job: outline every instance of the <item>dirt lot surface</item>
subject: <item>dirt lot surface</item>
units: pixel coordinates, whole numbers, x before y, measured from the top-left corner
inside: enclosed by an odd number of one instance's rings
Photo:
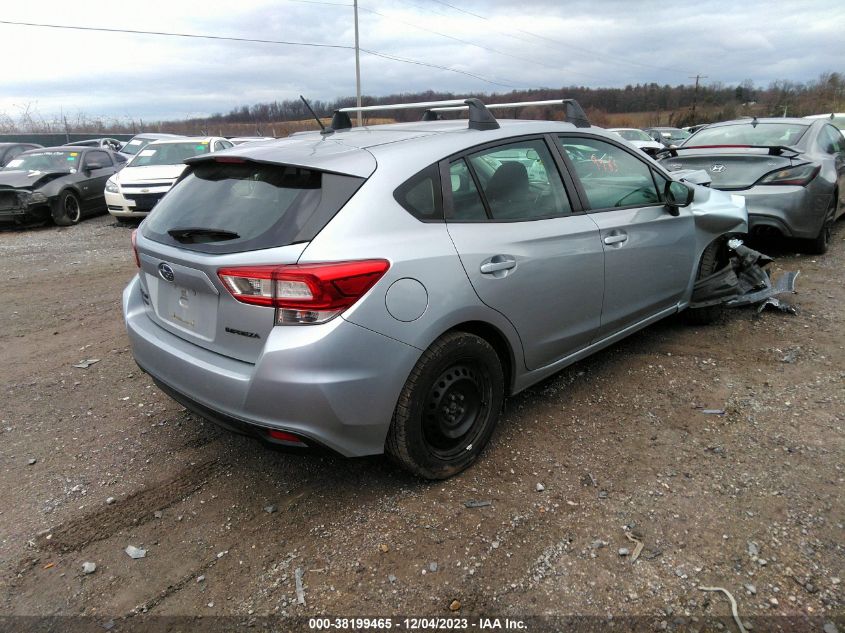
[[[735,596],[741,617],[757,631],[775,629],[845,631],[845,554],[843,496],[845,477],[845,221],[836,226],[831,253],[822,257],[800,256],[780,247],[772,271],[798,270],[799,315],[735,310],[720,325],[694,329],[670,318],[508,400],[502,422],[482,460],[460,477],[432,484],[407,477],[380,457],[360,460],[279,453],[205,423],[160,393],[132,360],[120,313],[120,292],[135,270],[129,248],[129,230],[101,217],[73,227],[0,232],[0,420],[0,615],[86,615],[107,627],[156,615],[260,617],[270,615],[429,615],[477,618],[589,615],[606,624],[634,615],[647,630],[735,630],[727,597],[698,587],[722,586]],[[131,559],[124,551],[129,544],[147,550],[145,559]],[[297,604],[296,570],[301,569],[305,605]],[[72,366],[85,359],[100,359],[86,369]],[[97,564],[94,573],[82,573],[85,562]],[[483,507],[465,507],[468,501],[491,502]]]

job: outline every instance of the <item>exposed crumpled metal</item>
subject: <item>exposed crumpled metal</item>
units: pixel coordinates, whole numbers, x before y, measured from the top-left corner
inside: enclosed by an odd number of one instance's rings
[[[769,273],[763,268],[774,260],[770,257],[744,245],[741,240],[733,239],[727,243],[732,253],[729,264],[708,276],[697,281],[694,287],[690,307],[695,308],[723,304],[727,307],[738,307],[757,304],[759,313],[768,306],[794,314],[798,311],[793,305],[780,299],[779,295],[795,293],[795,281],[800,272],[790,271],[783,274],[773,283]]]

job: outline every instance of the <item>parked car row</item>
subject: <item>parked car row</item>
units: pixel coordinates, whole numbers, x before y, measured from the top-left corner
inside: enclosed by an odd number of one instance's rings
[[[710,187],[741,194],[745,197],[749,211],[750,231],[756,234],[773,233],[798,240],[804,252],[823,254],[829,246],[832,223],[845,213],[845,142],[841,130],[845,123],[845,114],[834,113],[797,118],[747,118],[692,127],[688,130],[666,127],[640,129],[616,128],[610,129],[655,158],[669,170],[704,170]],[[656,141],[650,146],[648,140]]]
[[[144,134],[129,141],[121,152],[111,149],[113,139],[95,139],[77,144],[47,148],[29,148],[24,144],[9,144],[10,148],[0,148],[13,156],[0,170],[0,225],[25,225],[50,221],[62,226],[75,224],[85,217],[108,211],[120,221],[143,218],[172,186],[185,168],[184,161],[189,157],[233,147],[233,142],[221,137],[194,138],[175,135]]]

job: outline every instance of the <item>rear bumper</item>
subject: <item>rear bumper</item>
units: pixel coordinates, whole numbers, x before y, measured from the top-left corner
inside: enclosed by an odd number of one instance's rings
[[[776,229],[785,236],[797,238],[815,238],[820,230],[830,203],[832,194],[819,194],[808,188],[799,186],[757,185],[746,190],[734,192],[745,196],[749,217],[749,227],[751,231],[767,227]]]
[[[420,350],[338,318],[324,325],[275,327],[266,339],[263,352],[254,365],[221,355],[183,340],[157,325],[148,316],[136,276],[123,292],[123,310],[132,351],[137,363],[183,405],[224,426],[286,430],[348,457],[383,453],[385,439],[400,392],[420,354]]]

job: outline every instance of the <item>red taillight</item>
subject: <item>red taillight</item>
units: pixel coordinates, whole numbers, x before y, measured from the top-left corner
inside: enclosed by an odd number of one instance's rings
[[[137,239],[136,235],[138,229],[133,229],[131,236],[131,243],[134,255],[135,262],[137,267],[140,268],[140,261],[138,252],[137,247]]]
[[[223,268],[218,270],[218,276],[235,299],[248,304],[277,308],[276,324],[313,324],[324,323],[353,305],[384,275],[390,265],[385,259],[328,263],[293,265]]]
[[[773,171],[761,178],[758,184],[771,185],[792,185],[805,186],[819,174],[821,166],[810,163],[804,164]]]

